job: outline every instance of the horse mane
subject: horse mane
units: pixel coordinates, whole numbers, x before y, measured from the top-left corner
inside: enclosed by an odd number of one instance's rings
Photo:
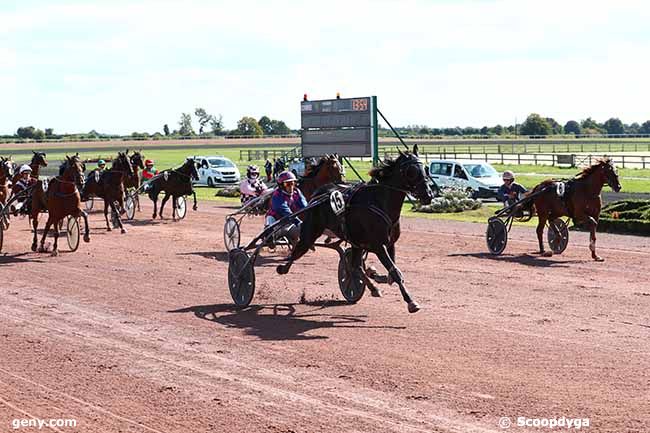
[[[316,165],[312,166],[310,166],[308,171],[301,177],[305,178],[312,178],[316,176],[319,171],[329,159],[330,158],[328,158],[324,156],[319,159],[319,160]]]
[[[596,163],[584,168],[579,174],[574,177],[577,179],[582,179],[587,177],[594,173],[597,169],[607,164],[612,164],[612,159],[608,157],[604,158],[600,158],[596,160]]]
[[[399,158],[395,159],[390,158],[386,158],[382,161],[381,161],[379,166],[371,169],[368,173],[374,181],[378,181],[382,178],[389,177],[392,173],[397,164]],[[409,151],[403,155],[410,155]]]

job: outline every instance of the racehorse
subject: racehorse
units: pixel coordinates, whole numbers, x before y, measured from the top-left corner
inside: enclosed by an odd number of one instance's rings
[[[432,195],[423,166],[418,157],[418,147],[416,143],[412,152],[399,152],[399,157],[394,160],[387,160],[379,167],[373,168],[369,173],[372,179],[369,183],[354,187],[347,193],[346,203],[340,218],[336,215],[329,199],[305,212],[301,228],[300,240],[293,250],[286,264],[277,266],[277,273],[286,274],[293,263],[305,254],[327,228],[352,245],[350,262],[353,278],[367,280],[361,265],[364,251],[374,252],[389,273],[390,278],[399,285],[400,291],[410,313],[417,312],[420,308],[405,288],[402,274],[395,264],[395,243],[400,236],[399,221],[402,207],[406,194],[412,194],[426,205],[432,201]],[[315,191],[312,202],[324,194],[330,195],[338,189],[336,185],[329,184]]]
[[[139,170],[144,169],[143,157],[140,151],[136,151],[129,156],[129,161],[131,165],[133,173],[132,175],[128,176],[124,179],[124,186],[127,191],[131,188],[137,190],[140,186],[140,177]],[[135,195],[135,201],[137,205],[137,210],[140,211],[140,205],[139,200],[137,195]],[[126,153],[128,156],[129,150],[127,149]]]
[[[52,255],[58,255],[58,247],[59,227],[64,217],[69,216],[76,218],[83,217],[85,226],[84,241],[90,242],[88,219],[86,212],[82,210],[79,189],[83,187],[84,181],[83,165],[77,155],[72,157],[66,156],[66,167],[62,175],[49,180],[46,193],[43,189],[43,184],[40,180],[34,187],[32,195],[32,204],[31,215],[34,233],[32,247],[32,251],[36,251],[37,239],[38,215],[47,209],[48,217],[40,245],[39,252],[45,252],[44,243],[50,228],[53,227],[55,238]]]
[[[331,155],[326,155],[320,158],[319,162],[315,165],[310,167],[308,171],[304,176],[300,178],[297,185],[307,200],[311,198],[315,190],[324,185],[330,183],[341,184],[344,171],[336,154]]]
[[[158,216],[157,205],[158,195],[164,191],[165,195],[161,203],[159,216],[163,219],[162,213],[165,205],[171,195],[173,208],[172,213],[173,220],[176,221],[177,198],[180,196],[193,195],[194,204],[192,210],[197,210],[197,202],[196,195],[192,185],[193,180],[198,181],[199,178],[193,158],[187,158],[185,162],[180,168],[166,170],[153,178],[149,183],[148,196],[154,202],[153,220]]]
[[[584,169],[574,178],[570,180],[565,184],[563,197],[558,196],[558,182],[554,180],[546,180],[534,187],[527,195],[531,195],[539,191],[545,191],[540,193],[527,203],[522,204],[522,209],[533,212],[533,207],[538,216],[538,223],[536,231],[540,248],[540,254],[547,257],[552,256],[552,251],[545,252],[542,237],[546,222],[565,216],[571,217],[575,225],[582,223],[586,224],[590,230],[590,240],[589,247],[593,259],[597,261],[605,260],[596,254],[596,230],[602,205],[601,194],[602,189],[605,184],[609,185],[615,192],[619,192],[621,188],[617,172],[611,159],[605,158],[599,160],[594,164]],[[551,229],[555,229],[554,225],[550,224]]]
[[[46,159],[46,154],[43,152],[38,152],[32,151],[33,155],[31,161],[29,165],[32,170],[31,177],[35,179],[39,179],[40,166],[45,167],[49,164]],[[15,185],[20,178],[20,173],[16,172],[12,180],[12,185]]]
[[[13,163],[11,158],[0,157],[0,204],[5,205],[9,196],[9,192],[8,181],[12,178],[14,174],[14,170]]]
[[[86,201],[92,194],[104,200],[104,213],[107,229],[107,231],[112,231],[108,216],[109,207],[116,220],[117,224],[123,234],[127,232],[123,226],[120,216],[124,211],[124,180],[133,175],[133,169],[125,152],[118,152],[118,157],[113,159],[111,168],[97,175],[93,172],[87,177],[86,182],[81,195],[82,201]]]

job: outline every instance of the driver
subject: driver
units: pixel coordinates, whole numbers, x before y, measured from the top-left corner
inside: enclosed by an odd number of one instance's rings
[[[247,177],[240,182],[241,203],[244,204],[252,199],[257,197],[267,190],[267,186],[260,180],[260,171],[256,165],[249,165],[247,169]]]
[[[295,212],[306,207],[307,202],[303,194],[296,186],[297,179],[293,173],[288,171],[284,171],[278,175],[277,179],[278,187],[273,193],[271,199],[271,205],[266,217],[266,226],[273,224],[278,220]],[[291,244],[295,245],[298,241],[300,233],[300,219],[296,217],[292,219],[290,224],[278,231],[277,237],[287,237]]]
[[[25,190],[37,182],[37,179],[31,177],[32,171],[31,167],[26,164],[20,167],[19,174],[20,176],[18,181],[13,185],[12,192],[14,196]],[[15,215],[17,215],[19,211],[24,214],[30,213],[31,200],[29,196],[18,198],[14,208],[12,209]]]
[[[150,159],[145,159],[145,168],[142,172],[142,182],[145,184],[142,191],[147,192],[151,186],[149,182],[154,176],[158,175],[158,171],[154,165],[154,160]]]
[[[515,182],[515,177],[512,171],[507,170],[503,172],[502,178],[504,183],[497,192],[497,199],[504,203],[504,206],[509,206],[513,204],[518,201],[521,194],[527,192],[526,188],[519,184]]]

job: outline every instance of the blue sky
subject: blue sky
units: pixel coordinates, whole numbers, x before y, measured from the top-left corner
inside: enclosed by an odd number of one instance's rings
[[[0,1],[0,134],[13,134],[19,126],[51,127],[57,132],[98,132],[128,134],[134,131],[159,132],[165,123],[176,129],[180,114],[201,107],[214,114],[222,114],[226,128],[233,128],[243,115],[281,119],[293,128],[299,127],[299,102],[305,92],[313,99],[332,98],[339,90],[343,97],[378,95],[378,104],[394,125],[419,124],[442,127],[511,124],[532,112],[556,118],[560,123],[589,116],[601,122],[615,115],[627,123],[650,120],[650,56],[650,5],[641,1],[415,1],[243,1],[22,1]]]

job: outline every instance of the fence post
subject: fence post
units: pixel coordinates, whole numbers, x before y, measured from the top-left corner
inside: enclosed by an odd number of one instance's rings
[[[489,154],[485,153],[485,161],[487,164],[488,160],[488,155]]]
[[[642,156],[642,168],[645,169],[646,167],[645,160],[646,160],[645,156]]]
[[[622,158],[622,168],[625,168],[625,156],[623,153]]]
[[[521,165],[521,154],[518,153],[517,155],[518,165]]]
[[[502,153],[500,153],[501,159],[501,163],[503,166],[504,162],[504,154]]]
[[[537,154],[538,153],[534,153],[534,165],[538,165]]]

